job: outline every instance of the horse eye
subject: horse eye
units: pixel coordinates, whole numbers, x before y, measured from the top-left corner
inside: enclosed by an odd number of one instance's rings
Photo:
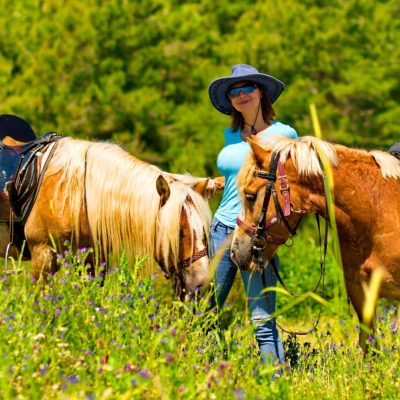
[[[257,195],[255,194],[249,193],[245,193],[245,196],[246,200],[250,201],[252,202],[256,200]]]

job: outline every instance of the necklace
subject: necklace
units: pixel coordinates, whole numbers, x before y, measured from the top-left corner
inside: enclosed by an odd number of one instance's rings
[[[257,120],[258,115],[261,107],[261,101],[260,101],[255,118],[253,124],[250,124],[245,121],[243,122],[251,128],[251,134],[250,136],[252,137],[257,134],[257,132],[255,128],[255,124]]]

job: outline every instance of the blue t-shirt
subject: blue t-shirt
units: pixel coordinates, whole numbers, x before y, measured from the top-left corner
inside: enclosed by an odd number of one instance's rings
[[[240,134],[240,129],[232,133],[231,128],[227,128],[224,133],[225,141],[224,147],[219,154],[217,160],[217,166],[219,171],[225,178],[225,186],[223,196],[215,215],[217,219],[227,226],[234,228],[236,224],[236,217],[240,214],[242,206],[238,191],[236,182],[238,173],[250,151],[250,146],[247,142],[243,140]],[[285,136],[296,139],[298,138],[296,131],[291,127],[276,120],[261,134],[260,139],[262,140],[267,137],[272,136]]]

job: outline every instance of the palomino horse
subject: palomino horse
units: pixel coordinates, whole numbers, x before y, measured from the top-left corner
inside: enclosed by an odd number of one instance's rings
[[[244,202],[243,220],[239,217],[232,248],[232,258],[242,269],[256,269],[262,260],[270,260],[279,248],[295,231],[302,216],[307,213],[316,213],[323,217],[326,215],[326,202],[322,170],[320,164],[321,159],[327,159],[332,167],[334,182],[334,210],[337,226],[347,292],[360,321],[373,328],[373,317],[369,323],[363,316],[363,308],[365,304],[365,288],[375,270],[379,270],[382,278],[379,296],[400,301],[400,162],[390,154],[379,151],[368,151],[352,149],[339,145],[333,145],[313,137],[304,137],[297,141],[289,139],[274,139],[267,143],[250,142],[253,151],[240,173],[238,182]],[[364,348],[366,333],[361,330],[360,343]],[[273,200],[275,191],[277,202]]]
[[[211,278],[207,248],[207,238],[210,220],[210,212],[207,199],[201,195],[213,191],[213,181],[209,179],[171,175],[130,155],[115,144],[76,140],[65,137],[55,143],[55,150],[43,179],[34,204],[25,225],[25,235],[32,258],[32,273],[35,278],[58,270],[57,251],[61,251],[66,240],[72,241],[75,247],[94,247],[98,261],[106,260],[111,251],[113,262],[124,252],[131,263],[138,256],[149,256],[157,261],[167,277],[173,277],[176,292],[182,299],[185,292],[206,286]]]

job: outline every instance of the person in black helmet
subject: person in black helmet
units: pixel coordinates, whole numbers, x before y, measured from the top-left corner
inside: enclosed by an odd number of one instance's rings
[[[36,135],[30,124],[23,119],[15,115],[11,114],[0,114],[0,140],[5,144],[13,145],[13,141],[22,142],[30,142],[36,139]]]
[[[396,142],[398,143],[393,144],[387,151],[392,155],[399,159],[400,159],[400,142]]]

